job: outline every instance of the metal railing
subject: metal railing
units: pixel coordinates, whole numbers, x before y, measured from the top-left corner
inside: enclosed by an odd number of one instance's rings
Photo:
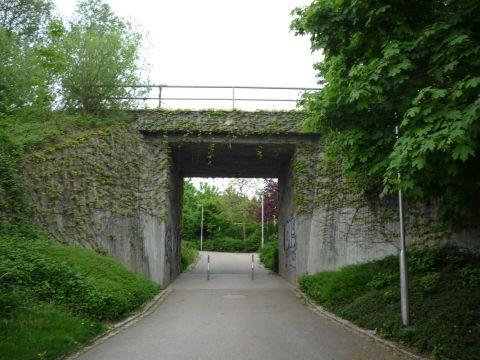
[[[162,84],[160,85],[126,85],[118,87],[136,89],[145,89],[145,95],[116,97],[113,99],[124,100],[149,101],[157,101],[159,109],[167,101],[209,101],[231,102],[232,109],[236,109],[236,103],[241,102],[285,102],[294,103],[298,102],[302,94],[320,90],[320,88],[304,87],[281,87],[259,86],[219,86],[175,85],[168,85]],[[206,96],[173,96],[165,95],[166,90],[172,89],[195,90],[224,90],[228,95],[210,97]],[[247,92],[251,94],[257,92],[269,92],[282,91],[297,92],[297,98],[278,97],[278,98],[260,96],[258,97],[241,95],[239,92]],[[158,96],[150,96],[151,92],[156,89]]]

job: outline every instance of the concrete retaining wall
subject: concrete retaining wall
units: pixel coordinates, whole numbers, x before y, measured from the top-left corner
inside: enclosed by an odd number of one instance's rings
[[[396,197],[381,199],[377,196],[370,198],[364,195],[354,195],[355,187],[353,181],[348,181],[343,174],[343,166],[339,159],[326,158],[323,152],[324,145],[321,141],[316,144],[308,143],[299,143],[287,172],[292,175],[281,181],[279,189],[282,208],[280,218],[284,221],[280,221],[280,274],[293,283],[303,274],[308,273],[312,274],[324,270],[336,270],[347,265],[361,263],[391,255],[397,255],[399,250],[399,227],[398,204]],[[405,221],[407,246],[453,244],[476,252],[480,251],[480,230],[474,228],[460,232],[453,232],[442,226],[438,220],[438,204],[422,205],[407,201],[405,203]],[[290,230],[288,222],[295,222],[295,231]],[[288,259],[295,259],[294,263]]]
[[[148,139],[129,126],[118,126],[84,134],[30,155],[25,160],[25,180],[30,197],[37,208],[37,219],[54,236],[60,241],[93,249],[116,258],[135,271],[162,285],[168,284],[178,273],[180,268],[178,246],[170,242],[178,236],[179,189],[167,142],[157,139]]]

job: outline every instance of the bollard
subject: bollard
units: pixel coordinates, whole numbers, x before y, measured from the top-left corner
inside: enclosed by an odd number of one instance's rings
[[[254,280],[254,254],[251,255],[252,260],[251,267],[251,279]]]
[[[210,280],[210,255],[207,255],[207,280]]]

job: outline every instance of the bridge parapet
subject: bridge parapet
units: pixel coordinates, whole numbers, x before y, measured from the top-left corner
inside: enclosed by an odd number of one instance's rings
[[[236,110],[172,110],[159,109],[155,110],[146,110],[141,112],[137,119],[136,128],[142,132],[153,133],[189,133],[212,134],[258,135],[276,134],[274,135],[301,134],[302,123],[308,116],[308,112],[300,110],[286,111],[259,111],[251,112]]]

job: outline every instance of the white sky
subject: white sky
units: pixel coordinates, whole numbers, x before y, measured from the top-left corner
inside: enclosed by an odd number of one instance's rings
[[[311,54],[309,39],[305,37],[296,37],[289,29],[292,18],[290,14],[293,8],[310,4],[312,0],[245,0],[241,1],[227,0],[106,0],[116,14],[122,17],[131,19],[147,37],[146,50],[143,55],[150,66],[149,84],[187,85],[267,86],[276,87],[317,87],[313,64],[321,59],[320,53]],[[231,97],[232,90],[181,92],[165,89],[162,96],[179,97]],[[236,90],[236,97],[273,98],[297,98],[298,91],[289,92],[283,91],[256,92]],[[295,103],[285,103],[236,102],[235,107],[246,110],[295,108]],[[200,108],[232,107],[231,101],[217,102],[202,102],[180,103],[171,101],[163,105],[167,107]],[[55,0],[56,7],[64,18],[69,18],[75,9],[76,0]],[[217,182],[217,186],[223,189],[225,182]]]
[[[145,57],[150,67],[150,83],[173,85],[216,85],[239,86],[304,87],[317,87],[315,75],[312,65],[320,60],[320,54],[311,54],[308,37],[296,37],[289,29],[292,18],[290,14],[293,8],[310,4],[311,0],[169,0],[106,0],[117,15],[131,19],[147,37]],[[232,90],[209,91],[205,90],[196,91],[165,89],[162,96],[177,97],[231,97]],[[236,98],[297,98],[298,92],[276,91],[267,92],[236,90]],[[169,101],[166,107],[208,108],[233,106],[229,101],[219,103],[209,102],[182,103]],[[258,108],[294,108],[296,103],[253,103],[237,102],[235,107],[250,110]],[[67,19],[75,9],[76,0],[55,0],[58,10]],[[151,94],[157,96],[157,90]]]

